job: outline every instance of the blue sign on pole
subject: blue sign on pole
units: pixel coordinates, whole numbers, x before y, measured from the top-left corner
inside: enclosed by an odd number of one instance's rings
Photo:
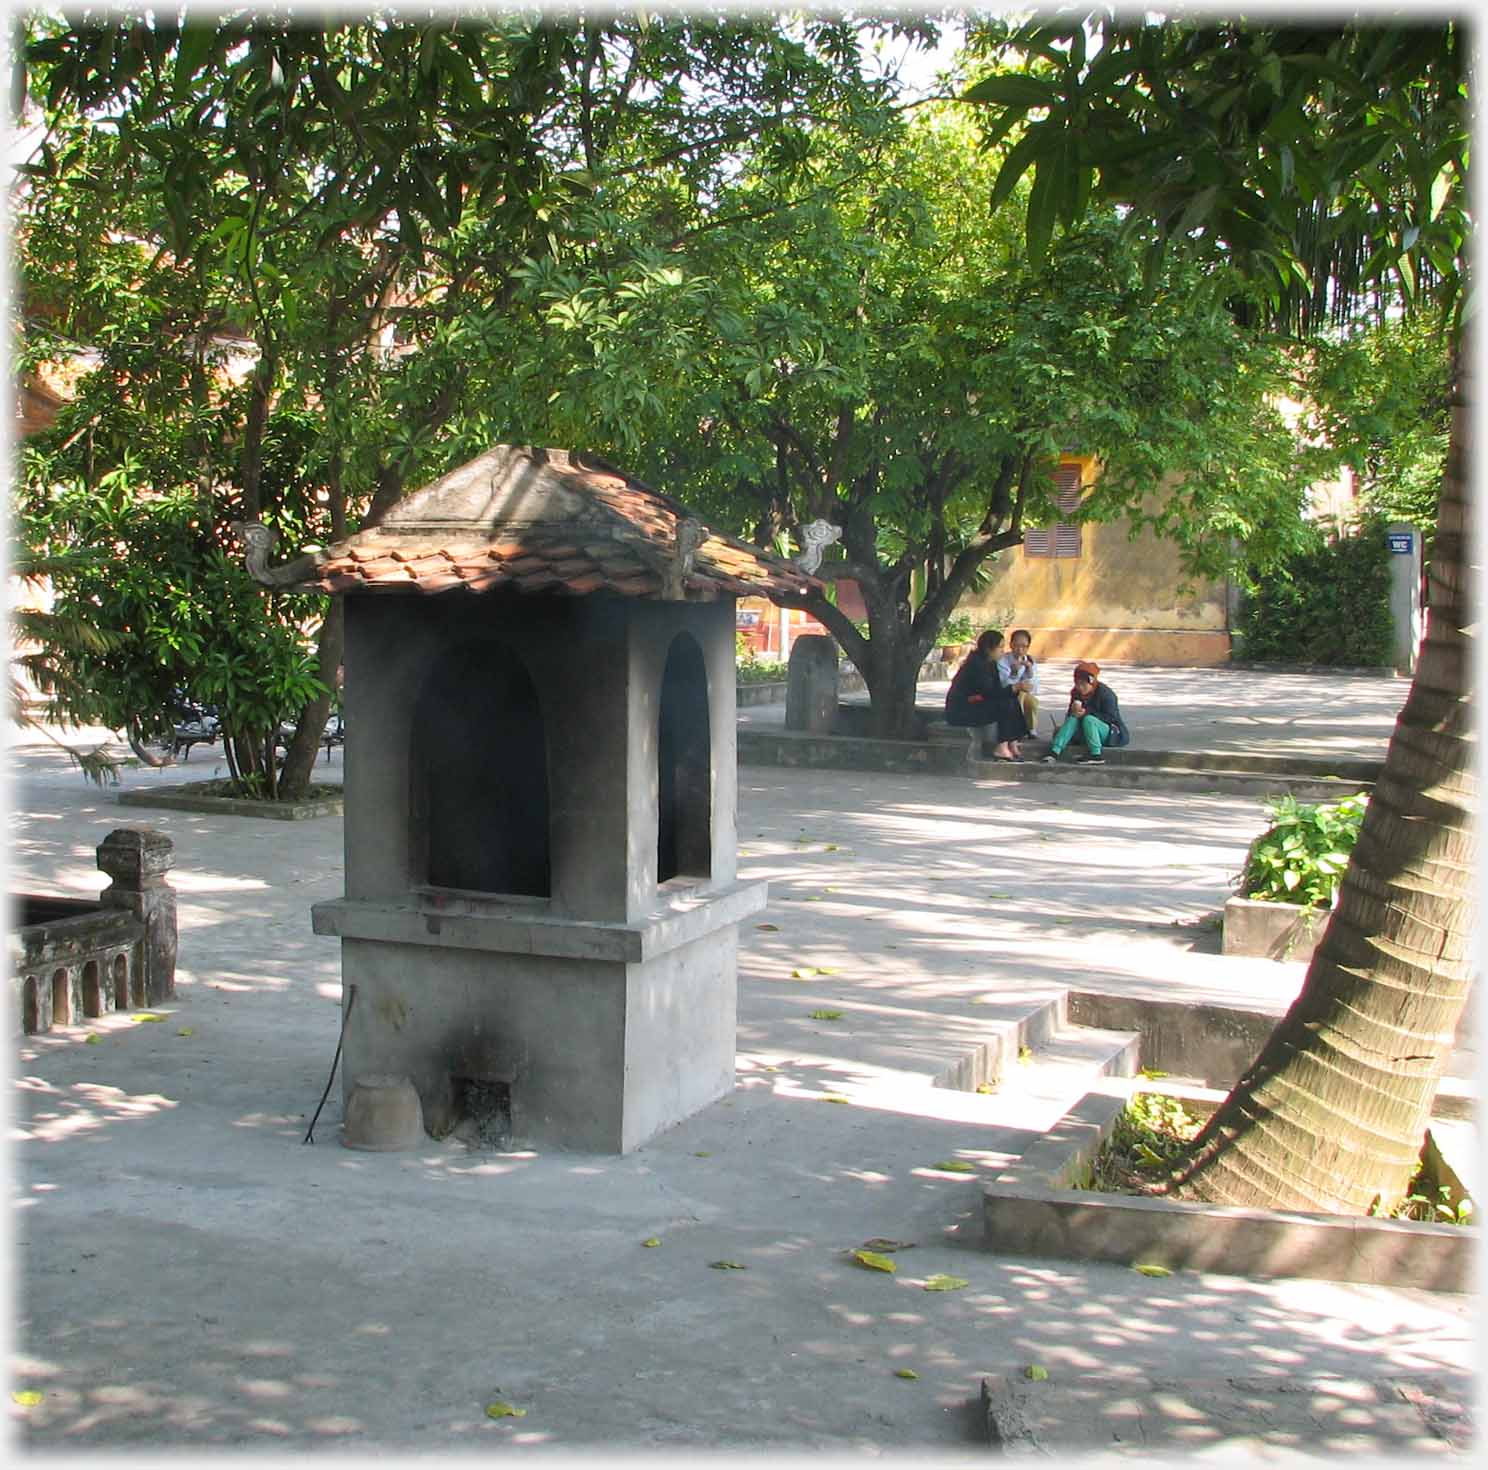
[[[1413,545],[1413,533],[1409,532],[1401,533],[1387,533],[1388,550],[1393,554],[1409,555],[1412,551]]]

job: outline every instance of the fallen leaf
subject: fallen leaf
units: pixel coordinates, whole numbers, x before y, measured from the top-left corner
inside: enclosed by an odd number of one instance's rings
[[[517,1407],[503,1401],[495,1401],[485,1406],[485,1414],[492,1419],[499,1419],[507,1417],[524,1417],[527,1411],[523,1408]]]
[[[817,975],[819,971],[813,967],[799,967],[791,970],[791,977],[799,979],[811,978]]]
[[[711,1151],[694,1151],[694,1157],[704,1158],[711,1157]]]
[[[649,1248],[658,1247],[662,1244],[659,1237],[650,1237],[641,1242],[642,1245]]]
[[[748,1269],[746,1265],[728,1260],[719,1260],[709,1263],[711,1268],[721,1270],[744,1270]]]
[[[183,1027],[178,1029],[177,1035],[184,1037],[187,1037],[193,1035],[193,1028],[189,1027]]]
[[[851,1100],[845,1096],[832,1094],[823,1095],[822,1100],[829,1103],[846,1104]]]
[[[768,932],[778,932],[779,926],[772,923],[760,923],[755,926],[757,930]]]
[[[840,850],[839,845],[834,843],[825,844],[823,851],[832,852]]]
[[[146,1011],[133,1013],[132,1019],[137,1022],[147,1023],[150,1022],[163,1022],[169,1018],[163,1014]]]
[[[1168,1076],[1167,1072],[1153,1068],[1143,1066],[1140,1070],[1140,1075],[1149,1080],[1154,1080],[1164,1078]]]
[[[97,1044],[101,1043],[102,1037],[97,1033],[90,1033],[84,1038],[85,1044]]]
[[[842,1019],[844,1013],[839,1010],[819,1009],[810,1012],[810,1019],[824,1021],[834,1021]]]
[[[906,1367],[898,1369],[894,1372],[896,1377],[907,1380],[916,1380],[920,1377],[915,1370]]]
[[[987,893],[988,898],[1000,900],[1007,900],[1011,899],[1015,896],[1008,892],[996,891]]]
[[[964,1288],[969,1285],[969,1280],[941,1273],[937,1273],[926,1279],[922,1289],[929,1291],[950,1291]]]
[[[1034,1381],[1043,1381],[1048,1379],[1049,1375],[1047,1369],[1037,1364],[1025,1366],[1024,1373],[1025,1378]]]
[[[1161,1265],[1143,1263],[1134,1265],[1134,1269],[1145,1276],[1154,1277],[1166,1277],[1172,1274],[1171,1270]]]
[[[990,1094],[996,1091],[995,1085],[985,1081],[984,1083],[978,1084],[975,1090],[978,1094]]]
[[[960,1173],[967,1173],[974,1172],[974,1165],[964,1160],[942,1160],[927,1167],[939,1170]]]
[[[36,1390],[13,1390],[11,1396],[13,1401],[19,1405],[30,1407],[44,1402],[44,1393]]]
[[[862,1249],[892,1253],[899,1250],[914,1248],[916,1242],[900,1241],[882,1237],[873,1237],[861,1243]]]
[[[897,1263],[887,1256],[874,1251],[863,1249],[857,1249],[850,1252],[851,1257],[860,1264],[868,1268],[893,1274],[897,1270]]]

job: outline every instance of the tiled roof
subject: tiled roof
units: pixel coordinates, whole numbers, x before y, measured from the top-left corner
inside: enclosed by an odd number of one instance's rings
[[[681,504],[601,463],[554,450],[498,446],[401,500],[381,523],[319,552],[303,584],[329,592],[438,593],[463,587],[478,592],[496,588],[575,595],[604,591],[630,597],[709,601],[722,597],[802,593],[822,585],[790,562],[707,528]]]

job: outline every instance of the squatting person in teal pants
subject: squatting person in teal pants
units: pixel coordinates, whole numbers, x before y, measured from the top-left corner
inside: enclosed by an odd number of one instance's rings
[[[1088,753],[1078,759],[1080,763],[1103,763],[1103,747],[1123,747],[1129,743],[1130,732],[1121,715],[1115,691],[1099,681],[1099,665],[1089,661],[1080,661],[1075,666],[1074,685],[1066,718],[1053,737],[1049,753],[1042,758],[1045,763],[1056,761],[1071,740],[1083,741]]]

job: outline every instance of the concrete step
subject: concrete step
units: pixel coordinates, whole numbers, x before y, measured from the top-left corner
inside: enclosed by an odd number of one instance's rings
[[[1357,792],[1370,790],[1370,781],[1289,773],[1281,770],[1268,771],[1242,770],[1226,764],[1196,769],[1140,764],[1130,758],[1093,765],[1062,761],[1052,765],[1042,763],[1036,755],[1019,762],[984,760],[969,764],[975,779],[1007,782],[1060,783],[1111,789],[1137,789],[1263,796],[1287,792],[1300,799],[1310,801],[1336,801]]]
[[[1068,1106],[1103,1080],[1129,1079],[1137,1075],[1140,1064],[1140,1035],[1135,1032],[1117,1032],[1070,1025],[1051,1036],[1035,1048],[1027,1048],[1005,1071],[996,1086],[997,1094],[1005,1098],[1017,1097],[1032,1103],[1064,1101]]]

